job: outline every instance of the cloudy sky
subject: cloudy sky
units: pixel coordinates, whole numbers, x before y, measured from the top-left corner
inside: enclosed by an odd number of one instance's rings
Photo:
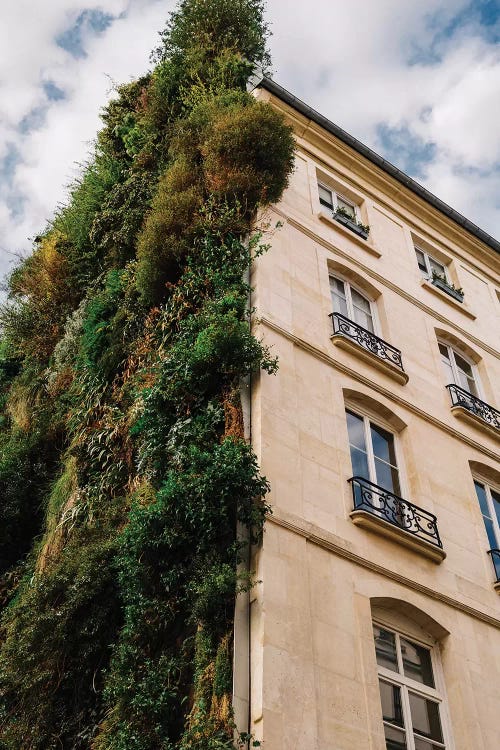
[[[284,0],[267,0],[268,15],[273,31],[271,45],[275,80],[401,168],[491,234],[500,238],[500,0]],[[30,241],[50,218],[56,205],[65,200],[65,187],[78,173],[78,165],[85,161],[91,141],[99,125],[98,111],[112,94],[113,82],[125,82],[149,69],[149,54],[175,0],[0,0],[0,276],[7,272],[17,254],[29,253]]]

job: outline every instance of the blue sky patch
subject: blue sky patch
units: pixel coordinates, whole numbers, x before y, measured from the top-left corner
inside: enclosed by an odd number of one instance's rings
[[[0,160],[0,195],[9,212],[11,220],[15,221],[22,218],[24,214],[24,209],[27,198],[19,193],[19,191],[13,188],[13,180],[17,166],[22,162],[22,157],[18,148],[12,143],[7,143],[7,154]]]
[[[426,20],[426,25],[431,35],[430,40],[424,44],[418,39],[412,39],[410,42],[406,61],[409,66],[416,65],[436,65],[442,61],[444,52],[451,39],[467,27],[469,35],[476,34],[489,43],[494,44],[500,42],[500,0],[472,0],[458,13],[450,17],[442,9],[428,16]]]
[[[26,115],[21,120],[17,127],[18,132],[24,135],[39,129],[44,125],[47,111],[47,106],[39,106],[34,108]]]
[[[17,166],[23,161],[19,150],[13,143],[7,143],[7,153],[0,161],[0,191],[2,186],[6,185],[10,186]]]
[[[43,82],[42,86],[46,96],[49,101],[58,101],[62,100],[66,98],[66,94],[63,89],[59,88],[53,81],[50,80]]]
[[[85,40],[85,35],[89,32],[96,35],[104,32],[111,24],[115,18],[113,15],[105,13],[97,9],[88,9],[81,12],[76,19],[72,26],[60,34],[55,40],[57,45],[68,52],[76,59],[82,59],[87,57],[87,53],[84,46]]]
[[[437,149],[434,143],[427,142],[411,133],[408,127],[393,128],[381,122],[376,129],[377,134],[378,146],[386,158],[408,174],[417,179],[423,179],[425,172],[425,167],[435,159]]]

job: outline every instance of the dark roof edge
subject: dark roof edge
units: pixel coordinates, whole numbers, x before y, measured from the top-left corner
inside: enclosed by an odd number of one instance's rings
[[[406,174],[348,133],[293,95],[270,78],[263,77],[259,80],[252,80],[254,88],[260,87],[265,89],[333,135],[373,163],[453,221],[496,252],[500,254],[500,242],[495,239],[461,214],[442,201]]]

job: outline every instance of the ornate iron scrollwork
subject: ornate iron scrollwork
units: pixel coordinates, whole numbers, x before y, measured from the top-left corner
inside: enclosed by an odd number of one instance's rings
[[[500,430],[500,412],[493,407],[459,386],[452,384],[446,386],[450,394],[452,406],[459,406],[465,408],[466,410],[479,417],[490,426]]]
[[[488,552],[491,556],[495,572],[496,578],[496,582],[500,582],[500,549],[493,549]]]
[[[437,526],[437,518],[431,513],[403,499],[389,491],[359,476],[348,479],[352,487],[355,510],[364,510],[413,535],[429,542],[442,549],[442,545]]]
[[[353,341],[379,358],[388,362],[394,365],[404,372],[402,361],[401,351],[386,342],[371,332],[355,322],[349,319],[340,313],[331,313],[329,317],[332,319],[334,335],[338,335],[343,336]]]

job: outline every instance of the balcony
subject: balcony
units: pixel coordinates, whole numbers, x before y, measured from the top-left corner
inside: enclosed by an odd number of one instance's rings
[[[332,342],[342,348],[348,350],[375,366],[380,370],[394,379],[401,384],[407,384],[408,376],[403,368],[401,351],[386,342],[368,330],[341,314],[334,312],[329,315],[332,321],[333,329]]]
[[[354,523],[361,527],[366,528],[394,541],[397,541],[410,549],[417,551],[435,563],[440,563],[446,557],[437,526],[437,519],[433,514],[405,500],[377,485],[359,476],[349,479],[352,488],[354,508],[350,515]]]
[[[452,406],[452,413],[477,427],[485,427],[498,437],[500,437],[500,412],[488,404],[459,386],[454,384],[450,384],[445,387],[449,390]]]

